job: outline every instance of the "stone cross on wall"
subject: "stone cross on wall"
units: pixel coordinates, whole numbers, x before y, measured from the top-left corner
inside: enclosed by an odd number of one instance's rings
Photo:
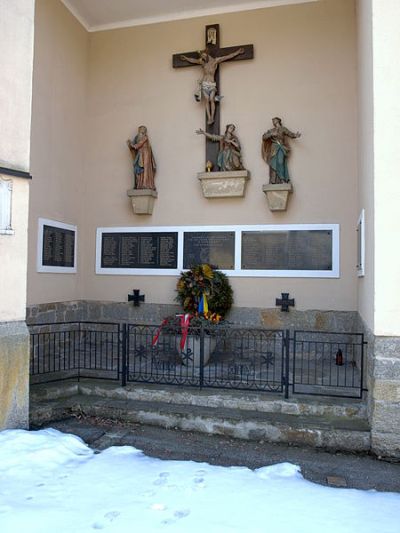
[[[174,54],[173,57],[173,67],[176,68],[188,67],[197,65],[201,67],[203,71],[195,96],[196,101],[205,100],[206,106],[206,132],[212,134],[220,135],[220,111],[219,102],[221,99],[219,77],[219,64],[226,61],[232,61],[252,59],[254,55],[253,45],[242,45],[231,47],[220,48],[219,43],[219,24],[205,26],[205,49],[203,50]],[[210,140],[206,139],[206,162],[211,161],[215,168],[219,147],[218,143],[214,143]]]

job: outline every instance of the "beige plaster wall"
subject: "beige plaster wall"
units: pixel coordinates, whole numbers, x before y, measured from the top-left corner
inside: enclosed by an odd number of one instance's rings
[[[0,322],[7,321],[19,321],[25,319],[26,298],[27,286],[26,280],[27,266],[27,247],[29,188],[29,180],[21,178],[13,178],[12,205],[12,227],[14,231],[14,235],[0,235]],[[10,176],[0,175],[2,179],[10,179]]]
[[[85,136],[87,63],[88,45],[88,34],[59,0],[37,0],[35,18],[35,49],[32,116],[32,149],[31,164],[32,180],[29,229],[29,253],[28,304],[55,301],[72,300],[80,297],[79,274],[40,274],[36,272],[38,221],[39,216],[78,226],[78,237],[81,227],[81,214],[85,204],[83,162],[87,140]],[[78,238],[78,265],[84,251]]]
[[[140,288],[146,295],[146,301],[168,303],[173,300],[176,278],[95,275],[95,233],[98,226],[312,223],[339,223],[341,227],[341,279],[232,278],[236,306],[274,307],[275,297],[285,290],[295,296],[297,309],[353,310],[357,308],[357,288],[355,268],[355,226],[358,214],[357,187],[357,147],[356,20],[354,2],[346,0],[324,0],[320,2],[87,34],[58,1],[38,0],[36,16],[37,29],[33,113],[32,171],[35,185],[32,194],[30,227],[29,304],[79,298],[124,301],[132,288]],[[220,23],[222,46],[254,43],[255,60],[223,65],[221,75],[222,100],[222,125],[234,121],[243,147],[244,161],[252,176],[245,199],[207,200],[203,198],[196,175],[204,167],[204,140],[193,132],[204,125],[204,109],[193,101],[193,92],[200,72],[195,68],[174,70],[171,65],[172,53],[200,49],[204,36],[204,24]],[[289,166],[295,190],[286,213],[270,213],[261,186],[268,181],[267,167],[260,157],[261,134],[271,127],[271,116],[280,115],[288,127],[302,132],[302,138],[292,142],[293,150]],[[78,275],[36,274],[36,244],[38,215],[79,225]],[[131,185],[131,160],[125,141],[133,136],[139,124],[147,124],[158,165],[156,181],[159,194],[152,217],[133,215],[126,191]]]
[[[357,308],[355,229],[359,209],[357,195],[357,147],[356,20],[354,2],[347,0],[327,0],[321,2],[194,19],[90,34],[87,153],[85,173],[84,256],[81,260],[83,296],[90,299],[123,300],[133,287],[142,289],[148,302],[172,302],[176,278],[112,276],[95,275],[95,231],[98,226],[311,223],[339,223],[341,227],[341,279],[232,279],[236,306],[274,307],[274,297],[284,290],[295,296],[297,309],[332,309],[353,310]],[[172,53],[199,49],[203,45],[204,24],[220,23],[222,46],[254,43],[255,60],[223,65],[221,74],[222,102],[222,124],[234,122],[243,147],[244,161],[252,176],[245,199],[207,200],[202,197],[196,175],[204,166],[204,140],[193,132],[204,125],[204,112],[202,106],[194,102],[193,93],[199,74],[196,68],[174,70],[171,65]],[[262,186],[267,180],[267,168],[260,156],[261,134],[271,127],[271,116],[280,115],[288,127],[303,132],[300,140],[292,142],[293,150],[289,165],[295,190],[287,213],[273,213],[268,210]],[[159,195],[151,218],[132,214],[126,191],[131,185],[131,158],[124,141],[133,135],[140,124],[147,124],[158,166],[156,181]]]
[[[0,178],[12,181],[11,217],[12,234],[0,234],[0,429],[28,427],[29,405],[28,395],[29,383],[29,337],[25,322],[27,263],[29,180],[21,177],[12,177],[0,174]],[[34,0],[0,0],[0,55],[1,59],[0,80],[0,115],[1,119],[0,152],[0,166],[29,173],[31,109],[32,85]]]
[[[26,171],[29,171],[29,155],[32,87],[33,37],[34,0],[0,0],[0,55],[1,59],[0,82],[0,109],[1,125],[0,148],[0,166]]]
[[[0,166],[29,172],[30,131],[32,83],[33,41],[33,26],[34,4],[33,0],[17,0],[10,2],[2,0],[0,4],[0,55],[1,59],[0,80],[0,113],[1,121],[0,150]],[[11,321],[25,319],[27,256],[27,235],[29,180],[21,178],[12,178],[12,226],[15,231],[13,235],[0,235],[0,321]],[[1,176],[5,179],[11,179],[10,176]]]
[[[379,335],[396,336],[400,335],[400,302],[396,295],[400,286],[400,255],[398,245],[398,214],[400,195],[400,183],[399,179],[400,155],[397,141],[400,118],[400,69],[395,52],[400,49],[400,34],[397,26],[400,19],[400,3],[396,0],[373,0],[373,22],[374,102],[374,122],[375,198],[375,317],[374,334]]]
[[[375,247],[374,216],[374,106],[373,83],[373,58],[372,35],[372,0],[358,0],[357,5],[358,65],[358,136],[359,192],[358,211],[365,210],[365,276],[360,278],[358,282],[358,309],[363,319],[372,331],[374,330],[374,253]]]

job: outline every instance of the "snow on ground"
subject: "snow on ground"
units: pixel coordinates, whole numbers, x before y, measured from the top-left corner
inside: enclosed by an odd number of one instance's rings
[[[183,532],[188,533],[256,533],[260,532],[299,533],[400,533],[400,494],[323,487],[304,480],[297,466],[287,463],[266,467],[253,471],[243,467],[217,467],[202,463],[160,460],[148,457],[133,447],[113,447],[96,454],[78,437],[49,429],[40,431],[7,430],[0,433],[0,533],[80,533],[101,530],[111,533]]]

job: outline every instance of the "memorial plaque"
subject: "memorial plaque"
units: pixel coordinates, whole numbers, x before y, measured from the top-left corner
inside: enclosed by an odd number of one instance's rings
[[[233,270],[235,257],[235,232],[184,232],[183,268],[187,269],[197,264],[202,264],[207,263],[212,265],[219,269],[226,270]]]
[[[137,232],[129,232],[125,233],[102,233],[101,260],[101,267],[105,268],[170,269],[177,269],[177,250],[178,232],[172,232],[165,233],[157,232],[146,232],[141,233]]]
[[[332,230],[293,230],[291,231],[251,231],[242,233],[242,270],[309,270],[328,271],[332,270]]]
[[[75,231],[59,227],[47,225],[43,225],[42,266],[59,267],[64,267],[73,268],[75,264]]]

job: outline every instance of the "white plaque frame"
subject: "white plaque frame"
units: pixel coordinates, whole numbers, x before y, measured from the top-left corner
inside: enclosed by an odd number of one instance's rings
[[[183,245],[185,232],[235,232],[235,267],[231,270],[220,270],[230,277],[271,277],[278,278],[282,277],[293,278],[340,278],[340,224],[283,224],[281,225],[246,225],[242,226],[234,225],[199,226],[169,226],[147,227],[140,226],[130,227],[98,227],[96,233],[96,257],[95,270],[96,274],[119,275],[178,276],[183,269]],[[245,270],[241,268],[242,232],[247,231],[289,231],[291,230],[318,231],[325,230],[332,231],[332,270]],[[154,233],[173,232],[178,232],[177,269],[114,268],[101,268],[101,249],[103,233],[145,233],[148,232]]]
[[[0,176],[0,235],[12,235],[15,233],[12,227],[12,203],[13,183],[12,179],[6,179]]]
[[[77,226],[45,218],[38,218],[38,230],[37,253],[37,272],[42,273],[58,273],[65,274],[77,272],[77,245],[78,231]],[[43,229],[45,225],[63,229],[69,230],[74,232],[74,266],[72,267],[49,266],[43,264]]]

